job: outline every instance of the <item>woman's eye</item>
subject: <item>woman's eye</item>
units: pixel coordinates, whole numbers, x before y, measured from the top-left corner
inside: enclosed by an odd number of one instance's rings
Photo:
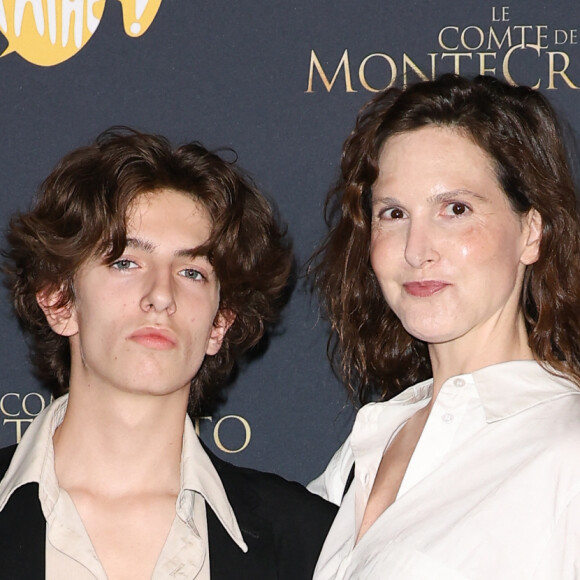
[[[448,204],[445,208],[445,214],[451,216],[460,216],[464,215],[469,211],[469,207],[465,204],[460,202],[453,202]]]
[[[134,261],[127,259],[121,259],[116,261],[111,264],[111,267],[120,270],[127,270],[131,269],[136,268],[138,267],[136,263]]]
[[[405,217],[404,211],[400,208],[394,207],[396,208],[388,208],[379,213],[379,219],[393,220],[397,220],[401,219]]]
[[[198,270],[193,268],[187,268],[180,271],[179,274],[184,277],[189,279],[196,280],[205,280],[205,276]]]

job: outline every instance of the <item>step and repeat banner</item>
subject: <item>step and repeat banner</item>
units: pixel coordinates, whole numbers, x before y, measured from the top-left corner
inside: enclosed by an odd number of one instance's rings
[[[580,130],[580,5],[577,0],[517,0],[505,2],[438,0],[244,0],[0,0],[0,220],[3,231],[12,212],[25,208],[39,184],[63,154],[90,141],[109,125],[128,125],[144,131],[163,134],[176,143],[198,139],[210,148],[230,147],[237,151],[240,163],[277,204],[293,238],[298,264],[303,265],[325,232],[322,209],[325,192],[336,177],[341,145],[353,124],[358,109],[378,91],[396,83],[409,83],[445,72],[494,75],[513,83],[531,85],[545,92],[570,126],[572,136]],[[263,355],[242,367],[220,406],[210,415],[196,418],[196,426],[209,447],[232,462],[272,471],[305,483],[318,473],[349,431],[354,411],[337,379],[332,375],[326,357],[326,328],[318,313],[317,304],[299,279],[280,325]],[[50,402],[50,394],[32,377],[26,345],[4,293],[0,304],[0,447],[17,442],[36,415]]]

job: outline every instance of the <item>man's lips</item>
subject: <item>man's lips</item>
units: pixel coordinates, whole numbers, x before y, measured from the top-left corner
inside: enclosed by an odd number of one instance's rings
[[[441,281],[430,281],[423,281],[409,282],[404,284],[405,291],[412,296],[421,297],[428,297],[442,290],[451,284]]]
[[[165,330],[150,327],[146,327],[133,332],[129,337],[129,339],[149,348],[161,350],[167,350],[172,348],[176,345],[176,341],[172,335],[172,334]]]

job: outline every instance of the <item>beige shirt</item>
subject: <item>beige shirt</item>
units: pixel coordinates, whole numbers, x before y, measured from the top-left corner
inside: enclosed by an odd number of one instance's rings
[[[313,580],[575,580],[580,578],[580,390],[569,381],[549,374],[534,361],[516,361],[483,368],[473,373],[450,378],[443,384],[407,469],[395,501],[377,519],[356,545],[355,540],[384,450],[402,425],[419,409],[429,403],[432,393],[431,380],[415,385],[389,401],[367,405],[359,411],[350,437],[332,460],[324,474],[309,485],[309,489],[341,506],[322,549]],[[345,497],[341,498],[354,461],[356,475]]]
[[[58,399],[33,421],[18,446],[10,466],[0,485],[0,510],[3,509],[14,490],[27,483],[35,482],[39,484],[39,500],[47,523],[46,544],[46,579],[105,580],[107,577],[71,498],[58,484],[54,464],[53,434],[64,418],[68,397],[64,396]],[[164,546],[160,554],[151,580],[167,579],[210,580],[206,511],[206,501],[235,543],[246,553],[247,548],[219,477],[196,435],[191,420],[186,417],[184,429],[181,463],[181,486],[176,505],[176,515]]]

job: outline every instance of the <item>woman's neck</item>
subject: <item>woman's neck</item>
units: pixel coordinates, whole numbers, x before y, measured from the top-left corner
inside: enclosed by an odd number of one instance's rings
[[[534,356],[530,347],[523,317],[508,330],[500,333],[497,328],[491,328],[486,332],[475,333],[444,343],[429,345],[429,352],[433,373],[434,389],[433,402],[444,382],[450,378],[462,374],[471,373],[479,369],[495,364],[517,360],[533,360]]]

